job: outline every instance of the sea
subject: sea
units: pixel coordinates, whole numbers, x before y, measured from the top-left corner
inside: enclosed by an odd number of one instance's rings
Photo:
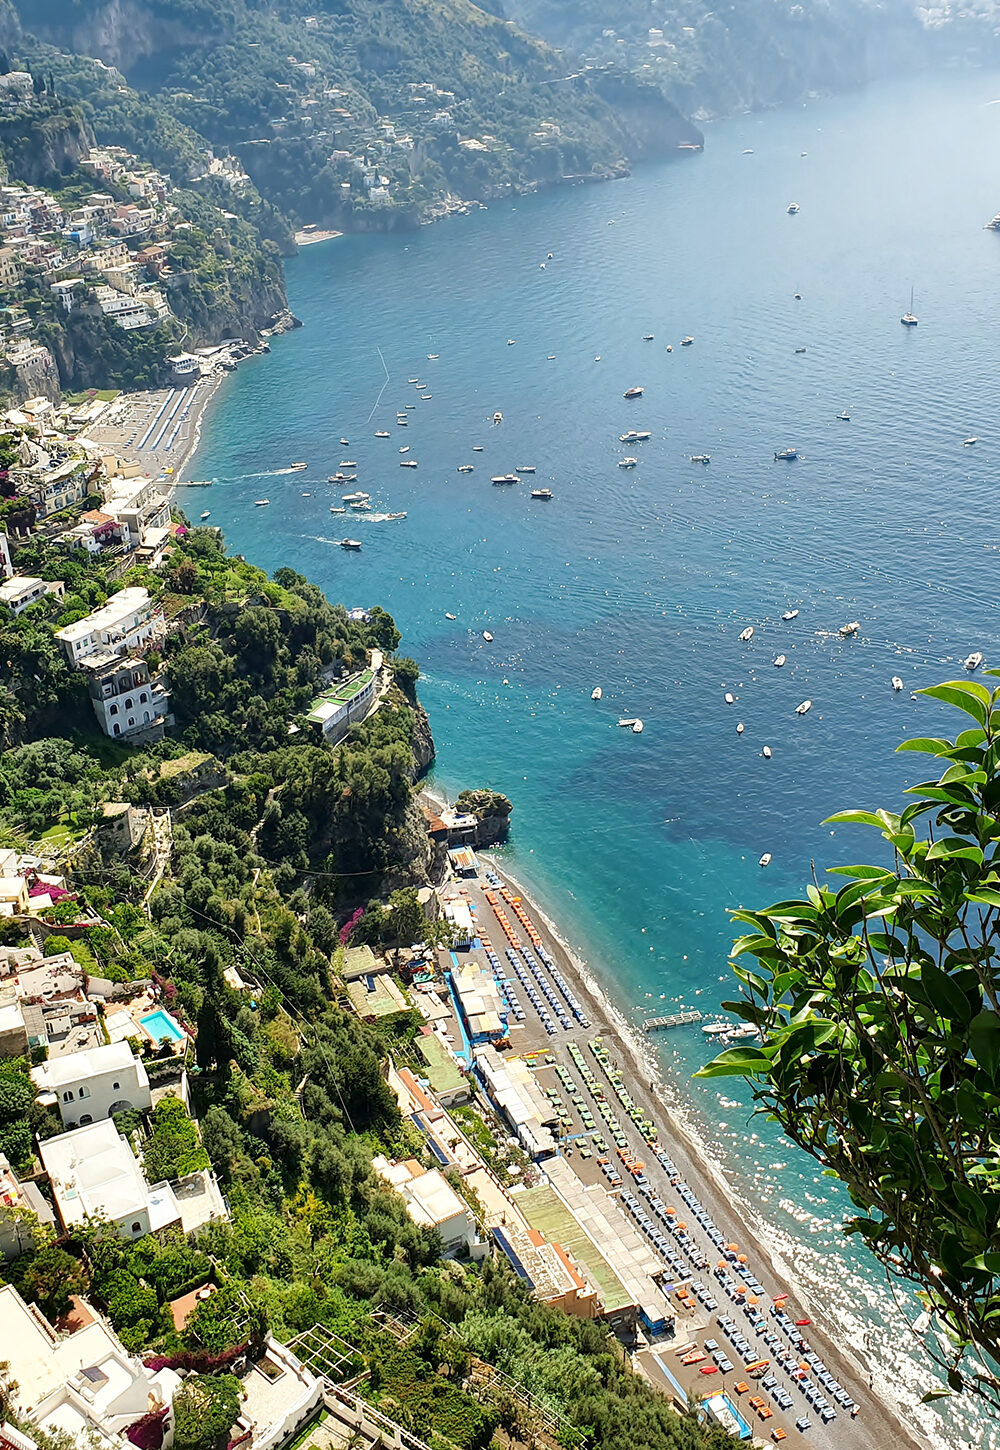
[[[438,751],[432,783],[453,798],[463,786],[494,786],[515,803],[507,863],[548,912],[632,1025],[686,1007],[714,1016],[732,991],[729,910],[802,893],[813,872],[879,854],[873,832],[822,823],[836,809],[900,805],[903,789],[931,773],[924,759],[893,753],[900,739],[949,730],[947,712],[915,691],[958,675],[972,650],[1000,664],[997,363],[1000,314],[1000,236],[983,228],[1000,206],[1000,73],[958,69],[708,125],[704,152],[639,166],[628,180],[506,199],[407,235],[341,238],[304,249],[287,267],[290,304],[304,323],[225,381],[207,417],[192,474],[213,487],[179,492],[191,518],[208,509],[234,549],[269,570],[291,565],[347,605],[390,609],[416,661]],[[885,1392],[939,1445],[997,1445],[975,1407],[916,1404],[934,1378],[906,1324],[920,1309],[842,1230],[847,1195],[753,1112],[740,1085],[691,1079],[712,1048],[696,1024],[655,1038],[666,1093],[684,1111],[819,1312],[835,1319]],[[370,513],[330,513],[354,486],[371,492]],[[332,486],[327,475],[357,464],[358,485]],[[491,476],[526,466],[519,485],[492,487]],[[650,431],[649,441],[620,444],[626,430]],[[900,326],[912,295],[919,326]],[[617,727],[619,718],[641,718],[643,733]]]

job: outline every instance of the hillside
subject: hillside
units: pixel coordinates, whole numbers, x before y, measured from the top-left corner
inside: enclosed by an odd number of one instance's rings
[[[303,0],[257,7],[246,0],[109,0],[89,6],[75,0],[17,1],[21,23],[43,42],[114,66],[179,127],[240,158],[261,194],[293,218],[363,230],[407,225],[467,202],[571,179],[620,175],[634,159],[701,142],[699,134],[657,90],[627,75],[580,70],[546,45],[464,0],[354,0],[316,5]],[[96,106],[93,118],[107,129],[119,124],[114,96],[88,97],[91,78],[56,67],[61,86],[74,98]],[[48,67],[53,53],[26,33],[19,49]]]

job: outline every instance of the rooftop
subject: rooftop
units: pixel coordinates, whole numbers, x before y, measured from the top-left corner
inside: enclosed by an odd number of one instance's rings
[[[56,638],[67,643],[74,643],[99,630],[113,630],[128,615],[147,607],[150,601],[149,591],[144,588],[130,587],[119,591],[100,608],[84,618],[57,631]]]
[[[39,1149],[64,1225],[68,1227],[89,1217],[105,1216],[115,1222],[148,1212],[151,1231],[181,1219],[180,1209],[168,1185],[162,1184],[153,1189],[147,1187],[138,1162],[111,1120],[104,1119],[43,1141]]]
[[[123,1042],[102,1046],[45,1063],[33,1070],[34,1080],[39,1087],[55,1089],[82,1079],[102,1075],[118,1069],[131,1070],[138,1064],[129,1045]]]

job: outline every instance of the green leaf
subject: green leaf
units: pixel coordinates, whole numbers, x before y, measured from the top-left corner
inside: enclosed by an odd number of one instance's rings
[[[849,810],[838,812],[825,819],[821,824],[851,823],[872,825],[880,829],[884,829],[884,824],[880,817],[872,812],[861,810]]]
[[[969,1046],[975,1061],[995,1079],[1000,1062],[1000,1016],[993,1011],[983,1011],[973,1018],[969,1027]]]
[[[926,856],[926,861],[945,860],[955,858],[967,859],[982,864],[983,860],[983,853],[981,848],[958,837],[946,837],[936,842],[931,847]]]
[[[920,689],[919,693],[952,705],[970,715],[985,727],[992,698],[991,693],[983,686],[975,682],[956,680],[939,685]]]
[[[979,886],[965,894],[967,900],[993,907],[1000,907],[1000,890],[986,886]]]
[[[970,1009],[967,997],[950,976],[935,965],[927,962],[922,968],[919,979],[923,986],[930,1005],[946,1020],[967,1023],[970,1017]]]
[[[828,874],[838,874],[858,879],[875,880],[886,880],[891,878],[893,873],[884,868],[868,865],[852,865],[827,868]]]
[[[941,738],[923,737],[904,741],[896,747],[897,753],[910,751],[938,755],[952,748],[951,742]]]
[[[744,1076],[767,1071],[770,1066],[770,1060],[766,1053],[759,1049],[745,1046],[740,1046],[724,1052],[696,1072],[693,1076],[702,1078],[739,1075]]]

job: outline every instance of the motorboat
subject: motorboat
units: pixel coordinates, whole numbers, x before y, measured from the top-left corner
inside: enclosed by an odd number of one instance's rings
[[[491,479],[491,483],[496,486],[511,485],[517,484],[520,481],[518,475],[513,473],[506,473],[508,474],[493,476]]]
[[[342,438],[339,440],[340,446],[345,447],[349,446],[349,442],[346,438]]]
[[[764,758],[768,759],[772,759],[772,751],[770,747],[765,744],[762,748],[762,754]]]
[[[341,470],[348,469],[352,469],[356,470],[358,466],[357,462],[352,460],[341,460],[339,467]]]
[[[634,386],[629,388],[624,392],[623,397],[628,400],[636,399],[642,396],[645,389],[641,386]]]
[[[391,436],[389,431],[385,430],[377,430],[374,435],[377,438],[385,439]]]
[[[420,395],[422,401],[427,401],[432,400],[433,395],[429,392],[425,392]]]
[[[909,310],[900,318],[900,322],[904,327],[911,328],[917,326],[919,320],[913,310],[914,300],[914,292],[911,286],[911,294]]]
[[[845,638],[854,636],[858,634],[860,629],[860,621],[849,621],[840,627],[838,632],[841,637]]]
[[[556,355],[552,354],[548,354],[550,355],[547,355],[547,360],[555,360],[556,356]]]
[[[774,661],[774,666],[779,668],[784,666],[787,663],[785,654],[779,654]]]
[[[507,340],[507,346],[515,345],[515,339],[509,338]]]
[[[807,349],[803,346],[799,346],[794,349],[795,355],[801,355],[806,353]]]
[[[799,715],[804,715],[810,711],[813,703],[811,699],[806,699],[797,706],[794,712]]]
[[[493,635],[488,631],[483,630],[482,634],[482,638],[487,642],[493,642]]]
[[[406,511],[399,511],[395,512],[391,512],[384,515],[385,521],[396,521],[405,519],[407,515]]]
[[[460,473],[467,474],[474,471],[474,465],[468,464],[463,465],[459,465],[457,471]]]
[[[639,440],[639,433],[635,430],[629,430],[619,436],[619,442],[625,444]]]
[[[290,463],[289,467],[291,471],[303,471],[309,466],[304,460]]]
[[[362,500],[367,500],[371,497],[367,492],[358,490],[350,494],[342,495],[342,502],[349,503]]]
[[[371,509],[371,505],[368,499],[360,499],[353,502],[348,506],[355,511],[368,511]]]
[[[798,617],[800,611],[796,609],[795,609],[784,612],[781,618],[785,621],[790,621]]]
[[[514,471],[518,474],[534,474],[536,471],[536,466],[532,465],[523,465],[519,466],[516,466]]]
[[[754,636],[754,627],[750,626],[741,631],[739,635],[739,640],[742,642],[747,642]]]
[[[619,727],[632,729],[637,722],[636,718],[632,717],[620,717],[617,723]]]
[[[798,448],[790,447],[774,451],[774,461],[792,461],[798,458]]]
[[[206,510],[207,511],[202,512],[200,516],[201,521],[204,521],[210,518],[210,511]]]
[[[503,415],[501,411],[498,410],[494,412],[493,421],[494,426],[499,425],[503,420]]]
[[[671,344],[667,344],[665,351],[672,354],[673,348]]]
[[[625,458],[618,460],[618,467],[624,469],[631,469],[637,465],[638,459],[634,457],[625,457]]]
[[[408,426],[408,419],[404,416],[399,416],[396,421],[398,426]]]
[[[454,613],[446,612],[445,614],[445,618],[451,621],[456,621],[457,617]]]
[[[327,482],[338,484],[352,483],[357,481],[357,474],[351,474],[339,471],[329,476]]]
[[[772,855],[770,852],[765,852],[759,859],[759,866],[763,868],[767,867],[771,863]]]
[[[745,725],[742,721],[737,724],[736,731],[738,735],[742,735],[745,731]]]
[[[410,445],[404,445],[399,447],[398,452],[401,454],[407,454],[410,450]]]
[[[698,454],[696,455],[691,455],[690,459],[691,463],[696,464],[708,465],[711,460],[710,455],[706,454]]]
[[[963,447],[969,447],[975,445],[979,441],[978,437],[973,435],[963,440]]]
[[[791,202],[786,209],[789,215],[796,215],[800,210],[799,203]]]
[[[681,347],[687,347],[693,345],[695,338],[691,335],[687,335],[681,339]]]
[[[411,459],[401,459],[399,465],[401,467],[415,469],[418,467],[418,461]]]
[[[654,335],[651,333],[643,335],[642,341],[646,342],[650,342],[654,340]]]
[[[408,412],[416,409],[416,403],[405,404],[405,408]]]
[[[970,654],[964,661],[964,668],[970,672],[975,670],[983,664],[984,657],[981,652],[976,651]]]
[[[602,687],[596,686],[593,690],[591,696],[591,700],[600,700],[603,695]]]
[[[427,360],[437,360],[440,356],[437,354],[427,354]]]
[[[361,541],[350,539],[344,539],[340,541],[340,546],[347,550],[360,551],[362,547]]]
[[[417,377],[412,377],[407,379],[408,384],[415,385],[418,381]]]
[[[550,500],[554,497],[553,492],[549,487],[544,487],[539,489],[532,489],[530,496],[532,499],[543,500]]]
[[[798,292],[793,294],[794,300],[798,301],[802,300],[802,294]]]
[[[651,439],[652,434],[650,430],[645,430],[636,432],[635,437],[636,441],[647,441]]]
[[[850,414],[846,408],[837,415],[837,419],[840,421],[850,421]]]
[[[735,698],[731,692],[726,692],[724,696],[724,702],[728,705],[735,703]]]
[[[899,692],[904,689],[904,683],[900,676],[893,676],[891,680],[891,684],[894,691]]]
[[[347,510],[343,506],[331,505],[329,511],[334,514],[346,514]]]
[[[482,445],[472,445],[472,451],[476,452],[480,452],[484,451],[484,450]]]
[[[643,720],[637,718],[632,725],[632,732],[638,734],[642,733],[644,728]]]
[[[266,499],[259,499],[254,501],[256,507],[261,507],[268,506],[271,500],[264,498]]]

